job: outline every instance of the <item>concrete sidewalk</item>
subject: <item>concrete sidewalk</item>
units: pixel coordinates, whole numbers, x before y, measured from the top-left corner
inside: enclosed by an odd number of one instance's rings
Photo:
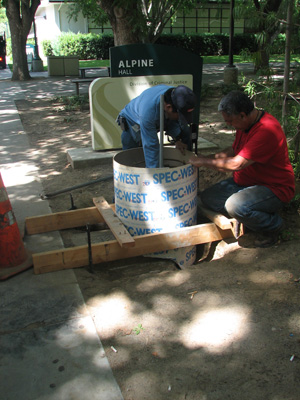
[[[113,375],[91,316],[87,312],[84,301],[73,270],[60,271],[51,274],[33,275],[33,269],[29,270],[0,283],[1,308],[0,313],[0,356],[1,400],[68,400],[77,398],[81,400],[121,400],[123,397]],[[26,217],[50,213],[48,203],[40,199],[42,188],[37,176],[38,167],[35,163],[34,155],[30,150],[28,139],[23,129],[15,104],[16,99],[49,97],[61,94],[74,94],[74,85],[67,79],[54,79],[46,77],[44,73],[34,73],[34,79],[28,82],[11,82],[10,77],[10,70],[0,70],[0,172],[21,232]],[[32,236],[26,242],[27,246],[32,252],[55,249],[63,246],[59,233]]]
[[[123,397],[113,375],[91,317],[88,313],[74,273],[70,270],[41,275],[34,275],[31,269],[0,283],[0,295],[1,301],[0,318],[1,324],[0,331],[1,339],[0,356],[1,398],[5,400],[68,400],[77,398],[81,400],[121,400]],[[40,198],[42,187],[37,174],[38,168],[18,114],[15,104],[16,99],[48,98],[54,96],[75,94],[75,85],[67,78],[48,77],[47,72],[31,73],[33,80],[25,82],[12,82],[10,70],[0,70],[0,172],[21,232],[24,230],[24,222],[26,217],[51,213],[48,203]],[[26,245],[32,252],[52,250],[63,246],[60,235],[56,233],[26,237]],[[223,66],[217,65],[204,66],[203,77],[203,84],[219,84],[223,82]],[[244,65],[243,69],[252,70],[252,64]],[[81,92],[88,92],[87,85]]]

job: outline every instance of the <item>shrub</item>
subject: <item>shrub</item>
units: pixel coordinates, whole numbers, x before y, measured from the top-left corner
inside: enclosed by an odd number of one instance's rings
[[[204,34],[162,34],[155,43],[162,44],[176,47],[180,47],[184,49],[200,56],[217,55],[229,54],[229,34],[220,34],[206,33]],[[244,49],[246,44],[249,51],[253,52],[257,50],[257,44],[254,34],[236,34],[234,38],[233,49],[234,54],[239,54]]]
[[[96,59],[109,59],[109,48],[113,46],[114,43],[113,34],[85,34],[63,33],[53,41],[46,40],[42,42],[43,49],[45,56],[53,56],[51,55],[60,56],[70,56],[77,55],[81,60]]]
[[[270,48],[270,53],[273,54],[284,54],[285,52],[285,34],[279,34],[272,44]]]
[[[43,51],[46,56],[55,55],[77,55],[81,60],[96,59],[109,59],[109,49],[114,46],[114,39],[112,34],[84,34],[80,33],[76,34],[70,33],[64,33],[54,40],[44,40],[42,43]],[[166,45],[175,47],[179,47],[200,56],[219,55],[229,54],[229,34],[218,34],[208,33],[198,34],[194,33],[190,34],[185,34],[163,34],[157,39],[156,44]],[[247,53],[251,54],[255,54],[258,49],[256,35],[248,32],[243,34],[235,34],[233,42],[233,53],[238,54],[245,53],[245,48],[247,48]],[[275,54],[280,54],[284,53],[285,39],[285,35],[280,34],[271,47],[271,53]]]
[[[53,49],[51,43],[51,41],[49,40],[44,40],[42,43],[43,50],[43,54],[46,56],[51,56],[55,55],[53,53]]]

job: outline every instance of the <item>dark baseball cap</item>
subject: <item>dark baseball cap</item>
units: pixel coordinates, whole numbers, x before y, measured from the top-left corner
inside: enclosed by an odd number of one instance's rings
[[[195,108],[196,104],[196,96],[193,91],[189,88],[183,85],[179,85],[172,91],[171,96],[172,102],[178,112],[179,116],[179,121],[185,124],[189,124],[192,123],[193,116],[193,112]]]

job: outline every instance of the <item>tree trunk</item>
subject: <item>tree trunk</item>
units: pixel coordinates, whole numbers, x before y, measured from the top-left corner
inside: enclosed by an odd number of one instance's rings
[[[287,94],[289,90],[289,84],[290,66],[291,44],[291,40],[293,25],[294,0],[289,0],[287,11],[287,17],[286,34],[285,55],[284,77],[284,81],[283,90],[284,94]]]
[[[22,81],[31,79],[28,68],[26,49],[26,43],[27,35],[24,40],[24,38],[21,31],[20,33],[16,27],[10,27],[11,33],[12,47],[13,67],[12,80],[20,80]]]
[[[154,43],[162,32],[167,22],[177,14],[178,10],[191,10],[196,4],[197,0],[176,0],[172,1],[166,0],[154,0],[150,1],[140,0],[95,0],[97,5],[106,13],[112,28],[114,35],[114,42],[115,46],[142,43]],[[86,0],[79,0],[82,2]]]
[[[20,1],[12,0],[7,0],[6,5],[6,14],[8,19],[11,35],[12,48],[13,66],[12,80],[27,80],[31,79],[28,68],[26,49],[26,42],[34,17],[36,11],[40,3],[40,0],[24,0]]]
[[[255,62],[255,72],[261,69],[267,70],[269,69],[269,65],[270,47],[276,36],[275,34],[279,27],[275,24],[269,24],[267,16],[272,13],[277,13],[280,6],[283,0],[266,0],[263,9],[261,9],[262,6],[260,2],[256,0],[253,0],[258,13],[263,15],[260,21],[260,26],[258,32],[263,33],[264,38],[259,44],[257,55]]]
[[[290,65],[291,43],[291,39],[293,23],[294,0],[289,0],[288,4],[287,15],[286,35],[285,56],[284,75],[283,90],[283,94],[282,119],[282,124],[285,132],[287,124],[286,118],[287,110],[286,111],[287,103],[287,97],[289,90],[289,85]]]
[[[260,55],[260,62],[259,69],[267,70],[269,67],[269,56],[270,58],[269,50],[267,49],[265,44],[259,47]],[[268,39],[267,42],[269,43]]]
[[[99,0],[98,3],[102,9],[106,12],[113,31],[114,37],[114,46],[132,44],[145,42],[142,33],[137,26],[137,24],[133,30],[133,21],[137,19],[139,14],[137,11],[137,2],[131,2],[135,6],[129,4],[126,8],[117,7],[113,5],[111,0]]]
[[[114,42],[115,46],[131,44],[140,43],[141,39],[137,33],[133,31],[132,26],[129,20],[128,16],[124,10],[120,8],[114,7],[114,14],[111,21],[110,20],[113,31],[114,37]]]

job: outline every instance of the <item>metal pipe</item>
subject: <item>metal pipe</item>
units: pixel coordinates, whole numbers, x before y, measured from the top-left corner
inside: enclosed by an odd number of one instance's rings
[[[40,55],[39,57],[38,43],[37,39],[36,30],[35,17],[33,20],[34,42],[35,40],[34,51],[34,55],[33,59],[36,60],[41,60]]]
[[[164,160],[163,155],[163,151],[164,133],[164,96],[163,93],[160,97],[160,132],[159,151],[159,167],[161,168],[164,166],[163,161]]]
[[[234,0],[231,0],[230,3],[230,25],[229,44],[229,65],[230,67],[234,66],[233,61],[233,50],[234,32],[234,14],[233,16],[234,10]]]
[[[92,250],[91,243],[90,226],[88,223],[86,226],[87,235],[88,247],[88,251],[89,265],[88,270],[90,273],[94,273],[93,267]]]
[[[65,188],[51,193],[43,194],[40,195],[41,199],[45,200],[49,198],[54,197],[60,194],[77,189],[83,187],[87,186],[104,181],[108,180],[113,178],[113,175],[110,175],[110,176],[99,178],[95,180],[90,181],[83,183],[70,187]]]
[[[78,208],[74,205],[74,202],[72,194],[70,193],[71,207],[69,210],[74,210]]]

